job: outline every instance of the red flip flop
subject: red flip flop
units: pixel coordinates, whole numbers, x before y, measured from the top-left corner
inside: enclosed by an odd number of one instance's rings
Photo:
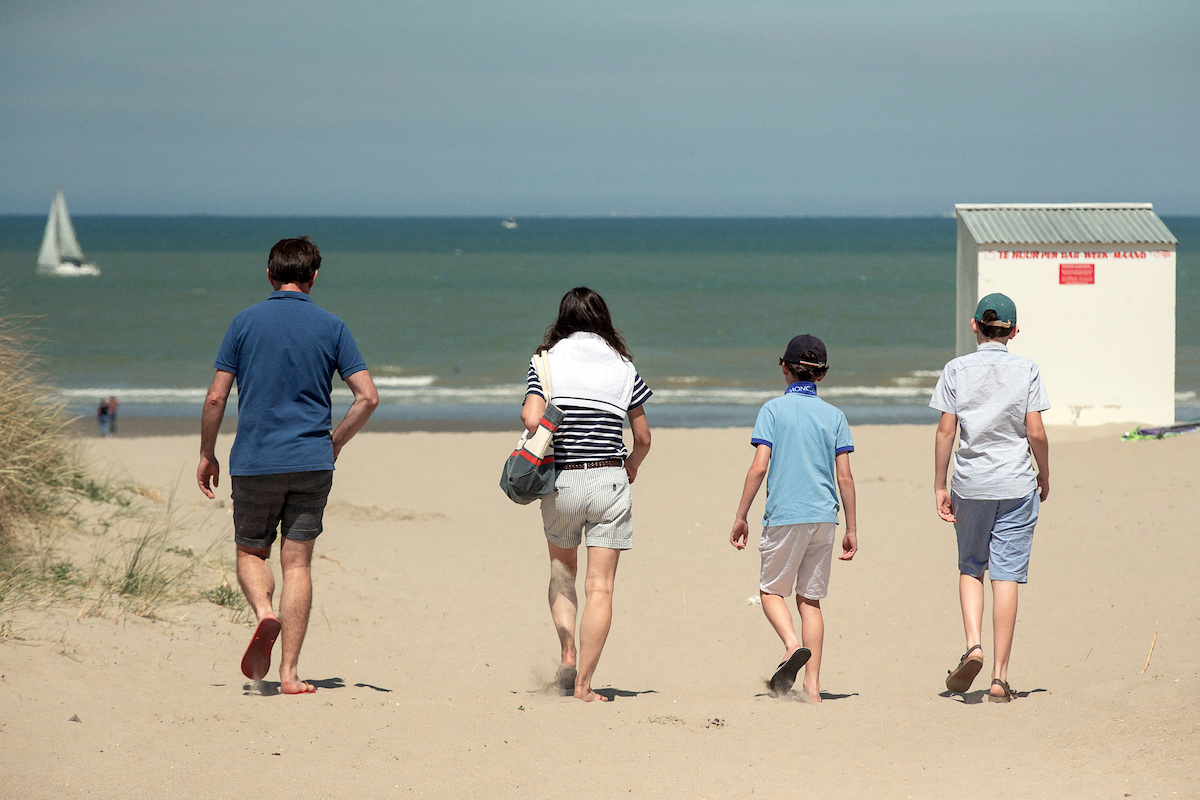
[[[246,677],[252,680],[260,680],[266,676],[270,670],[272,649],[280,631],[281,626],[279,620],[273,617],[267,617],[260,621],[243,657],[241,664],[241,670]]]

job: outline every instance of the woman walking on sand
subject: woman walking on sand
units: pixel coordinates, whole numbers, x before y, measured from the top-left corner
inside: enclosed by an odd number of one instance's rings
[[[557,316],[537,351],[548,351],[553,403],[565,414],[554,435],[554,459],[558,471],[555,491],[541,499],[541,510],[550,559],[549,605],[562,650],[556,685],[584,701],[612,699],[592,691],[591,681],[611,625],[614,579],[621,551],[632,547],[631,485],[650,448],[651,436],[643,405],[652,393],[638,375],[621,334],[614,328],[606,302],[597,292],[580,286],[563,296]],[[529,432],[536,432],[547,403],[531,359],[522,421]],[[585,603],[576,646],[578,546],[586,544]],[[621,424],[627,415],[633,437],[633,452],[626,452]]]

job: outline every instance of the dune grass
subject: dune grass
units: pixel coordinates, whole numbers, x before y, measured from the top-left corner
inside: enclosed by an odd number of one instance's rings
[[[165,607],[204,599],[226,608],[232,620],[246,619],[249,611],[239,591],[232,589],[226,576],[232,569],[231,559],[221,557],[215,544],[200,552],[180,544],[186,533],[200,530],[205,521],[179,514],[170,499],[162,501],[152,489],[100,478],[86,470],[78,444],[66,434],[67,418],[41,379],[33,339],[28,332],[28,320],[0,315],[0,637],[10,634],[16,609],[65,602],[80,604],[79,616],[103,615],[115,610],[152,618]],[[91,553],[79,556],[81,536]]]
[[[81,467],[77,449],[64,433],[65,420],[61,406],[48,401],[49,391],[39,382],[38,363],[27,328],[28,320],[0,316],[0,546],[11,546],[18,531],[59,521],[69,513],[71,504],[64,501],[64,491],[83,487],[87,479]]]

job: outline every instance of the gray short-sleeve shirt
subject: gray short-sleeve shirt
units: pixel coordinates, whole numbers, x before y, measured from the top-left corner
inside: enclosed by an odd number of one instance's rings
[[[957,416],[960,436],[959,447],[954,456],[953,491],[963,499],[1013,499],[1026,496],[1036,488],[1036,478],[1028,444],[1025,417],[1026,413],[1043,411],[1051,407],[1036,364],[1027,358],[1010,353],[1002,342],[984,342],[975,353],[956,358],[946,365],[938,381],[929,404],[934,409]]]

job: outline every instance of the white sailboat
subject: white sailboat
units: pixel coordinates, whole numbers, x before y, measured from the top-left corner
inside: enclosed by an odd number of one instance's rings
[[[100,276],[100,269],[94,264],[86,263],[69,216],[62,190],[58,188],[51,207],[38,259],[37,273],[43,275],[68,277],[83,276]]]

